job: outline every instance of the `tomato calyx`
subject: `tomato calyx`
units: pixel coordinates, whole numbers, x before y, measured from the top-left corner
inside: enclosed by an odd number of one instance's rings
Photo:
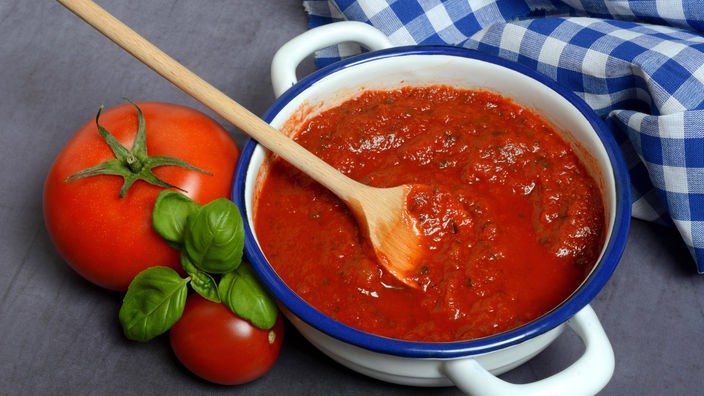
[[[189,164],[177,158],[165,156],[149,156],[147,152],[146,139],[146,123],[142,111],[134,102],[125,98],[137,110],[138,120],[138,128],[131,151],[124,146],[105,128],[100,124],[99,119],[104,106],[99,107],[95,120],[98,131],[112,151],[115,158],[75,173],[66,178],[64,182],[71,182],[83,178],[101,175],[113,175],[122,177],[124,181],[119,193],[119,198],[124,198],[130,188],[138,179],[153,185],[164,188],[174,188],[186,192],[181,188],[171,184],[159,178],[153,174],[152,169],[162,166],[176,166],[211,175],[212,173]]]

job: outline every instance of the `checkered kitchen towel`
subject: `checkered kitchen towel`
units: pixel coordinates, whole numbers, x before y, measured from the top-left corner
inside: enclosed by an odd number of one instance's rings
[[[466,47],[521,63],[546,75],[574,91],[605,119],[620,143],[631,173],[634,217],[676,226],[690,250],[700,273],[704,273],[704,0],[459,0],[303,0],[311,27],[342,20],[354,20],[369,23],[384,32],[395,45],[446,44]],[[315,55],[319,67],[356,52],[348,44],[322,50]]]

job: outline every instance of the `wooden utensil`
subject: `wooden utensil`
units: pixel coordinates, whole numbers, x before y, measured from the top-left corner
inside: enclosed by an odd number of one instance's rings
[[[407,209],[407,196],[414,186],[404,185],[391,188],[377,188],[364,185],[349,178],[280,132],[176,61],[92,1],[84,0],[56,0],[83,20],[173,84],[237,127],[264,146],[290,163],[330,190],[346,203],[356,218],[361,229],[365,231],[375,250],[379,263],[398,279],[410,286],[417,287],[415,280],[417,260],[420,249],[420,236]]]

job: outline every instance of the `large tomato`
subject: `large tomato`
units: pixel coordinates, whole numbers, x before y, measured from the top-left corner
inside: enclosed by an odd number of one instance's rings
[[[267,330],[262,330],[236,315],[224,304],[211,302],[195,293],[189,295],[182,316],[170,330],[170,342],[174,352],[183,365],[200,377],[215,383],[227,385],[241,384],[252,381],[262,376],[272,368],[279,354],[284,334],[284,323],[280,313],[273,327]]]
[[[138,179],[123,197],[118,196],[124,181],[122,177],[113,175],[98,175],[67,181],[69,177],[80,171],[116,158],[113,152],[99,132],[95,121],[90,121],[75,133],[58,155],[48,173],[44,187],[43,201],[45,222],[50,236],[58,251],[73,269],[91,282],[109,289],[125,291],[133,278],[142,270],[151,266],[167,266],[181,271],[179,252],[171,247],[153,230],[151,218],[154,203],[162,188]],[[136,104],[143,113],[146,127],[146,147],[148,156],[166,156],[179,159],[211,174],[173,165],[155,167],[152,172],[156,177],[181,189],[198,204],[204,204],[218,197],[229,197],[233,173],[240,151],[226,130],[210,117],[194,109],[174,104],[146,102]],[[138,112],[133,104],[124,104],[102,112],[99,117],[99,124],[110,132],[122,146],[131,150],[138,128]]]

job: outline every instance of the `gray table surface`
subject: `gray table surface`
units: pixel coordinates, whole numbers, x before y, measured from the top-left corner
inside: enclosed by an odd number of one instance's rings
[[[172,354],[165,336],[146,344],[131,343],[123,337],[116,317],[122,295],[89,284],[69,269],[52,247],[43,224],[41,205],[42,182],[53,159],[74,131],[93,117],[100,103],[109,107],[122,102],[121,97],[179,103],[208,111],[132,58],[54,1],[4,1],[0,1],[0,284],[0,395],[167,394],[426,394],[430,390],[389,384],[362,376],[335,363],[312,347],[290,325],[278,363],[265,377],[244,386],[220,387],[200,380],[181,367]],[[696,272],[684,245],[673,230],[634,220],[625,254],[614,276],[592,303],[613,345],[616,358],[615,374],[602,395],[677,395],[701,394],[704,384],[704,280]],[[107,9],[150,40],[254,112],[262,114],[274,99],[270,86],[269,63],[277,47],[306,29],[306,16],[298,0],[124,1],[114,2],[100,1]],[[573,334],[567,332],[545,351],[526,364],[501,377],[514,382],[530,382],[560,370],[580,354],[583,347]],[[456,388],[433,389],[433,394],[460,394]],[[246,140],[241,132],[227,126],[240,145]],[[313,68],[309,61],[301,67],[303,74]]]

